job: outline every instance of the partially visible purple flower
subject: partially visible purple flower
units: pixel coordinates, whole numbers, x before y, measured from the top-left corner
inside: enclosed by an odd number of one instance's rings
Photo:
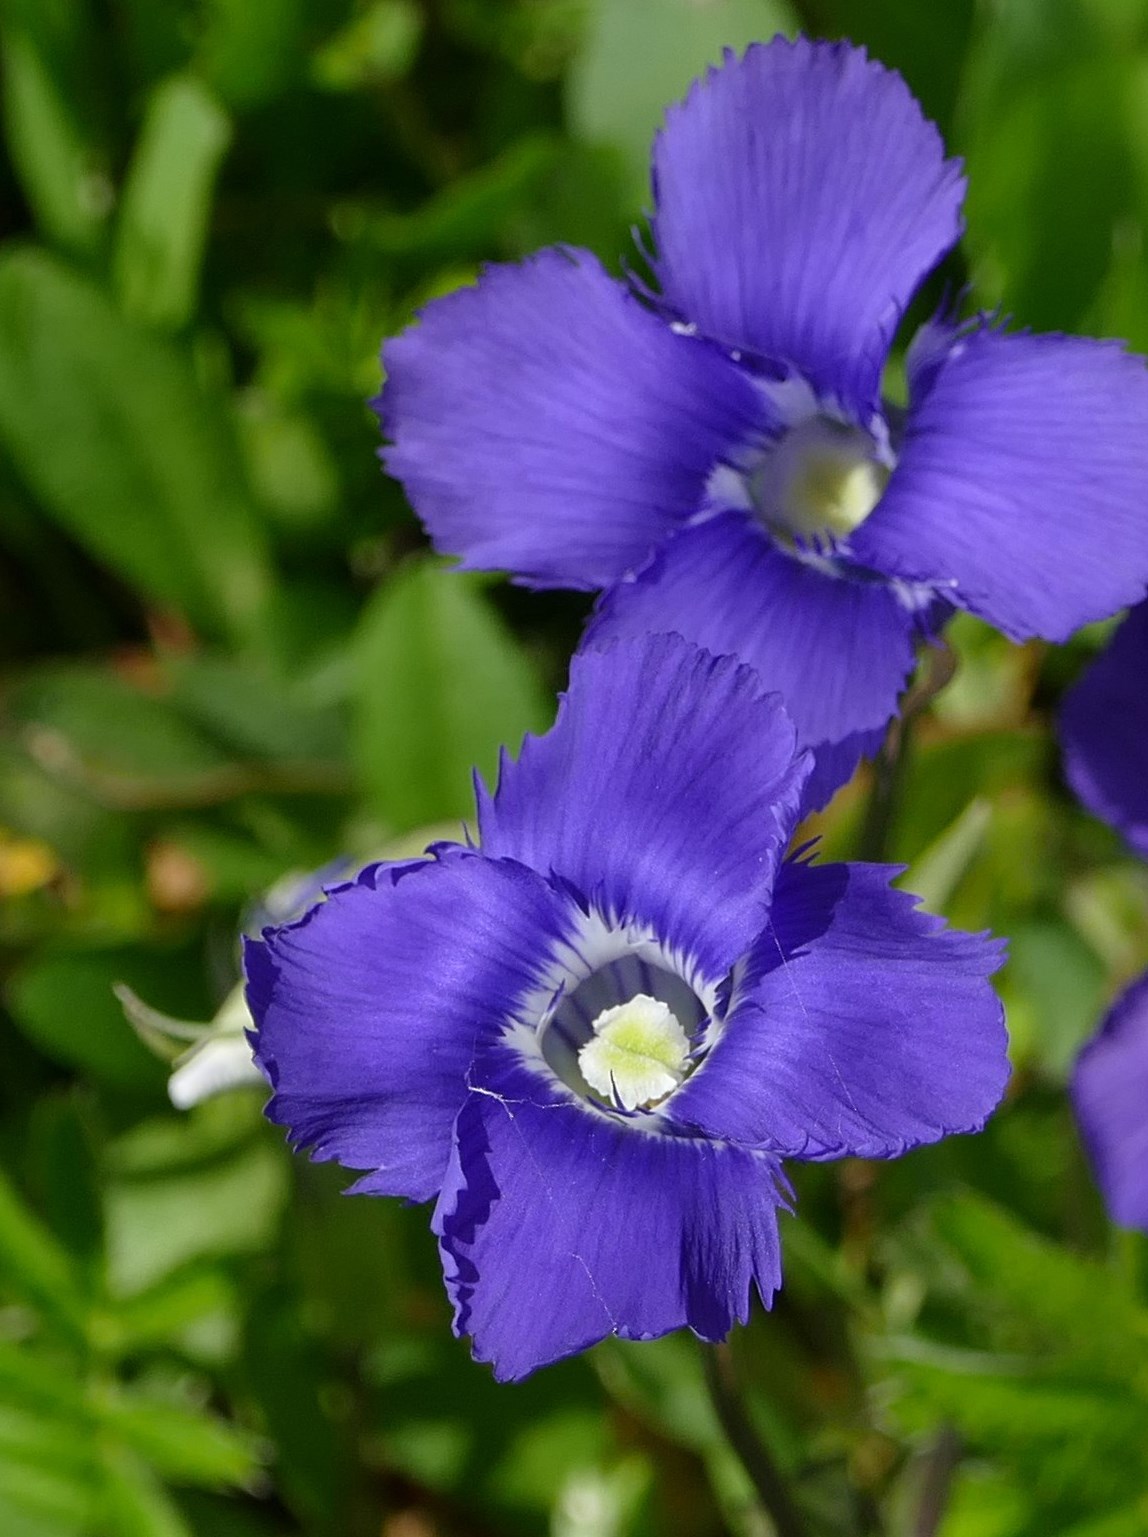
[[[1118,830],[1137,853],[1148,859],[1148,604],[1141,604],[1128,614],[1105,649],[1064,698],[1059,723],[1066,777],[1086,809]]]
[[[787,1203],[783,1158],[889,1157],[952,1132],[978,1130],[999,1099],[1007,1076],[1002,1009],[987,980],[1002,958],[997,941],[950,930],[889,884],[891,868],[785,860],[809,766],[782,706],[749,668],[667,637],[648,637],[577,655],[554,728],[502,762],[497,790],[478,789],[479,848],[440,843],[430,859],[373,865],[295,923],[269,929],[246,949],[254,1051],[274,1090],[267,1113],[315,1156],[364,1172],[353,1190],[430,1202],[457,1329],[501,1378],[515,1378],[612,1334],[647,1339],[686,1325],[712,1341],[746,1318],[754,1289],[768,1302],[780,1281],[777,1209]]]
[[[613,280],[589,252],[551,248],[518,265],[488,266],[475,286],[428,304],[418,325],[384,345],[385,388],[376,406],[390,444],[383,454],[440,549],[473,568],[504,569],[526,585],[602,589],[595,638],[674,630],[715,653],[738,654],[787,700],[802,744],[818,749],[816,804],[878,743],[913,664],[915,636],[932,631],[953,603],[983,617],[1012,637],[1057,639],[1142,597],[1148,585],[1148,369],[1116,343],[1006,332],[991,318],[927,324],[908,350],[908,411],[884,403],[881,380],[895,331],[919,283],[961,235],[964,178],[900,77],[849,45],[775,39],[711,70],[667,116],[653,151],[655,293]]]
[[[1112,1219],[1121,1226],[1148,1231],[1148,973],[1132,984],[1117,1000],[1094,1037],[1085,1046],[1076,1061],[1071,1084],[1071,1098],[1090,1161]]]
[[[1148,606],[1145,602],[1129,612],[1108,645],[1064,697],[1059,724],[1066,776],[1085,808],[1120,832],[1135,852],[1148,858]],[[1114,1222],[1148,1231],[1148,972],[1118,997],[1099,1029],[1078,1055],[1071,1082],[1071,1097],[1079,1126],[1099,1186]]]

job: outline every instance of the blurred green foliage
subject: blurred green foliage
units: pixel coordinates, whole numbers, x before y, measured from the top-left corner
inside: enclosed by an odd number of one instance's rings
[[[587,604],[447,574],[376,462],[377,344],[428,298],[547,241],[589,244],[616,269],[647,206],[646,149],[662,106],[725,47],[783,30],[852,37],[902,71],[970,169],[967,239],[942,276],[1035,326],[1117,333],[1148,349],[1148,5],[1136,0],[575,0],[0,0],[5,157],[0,162],[0,1025],[0,1531],[7,1537],[476,1537],[496,1533],[621,1537],[768,1531],[707,1404],[692,1340],[606,1346],[514,1388],[499,1388],[451,1337],[424,1212],[340,1196],[337,1172],[291,1160],[248,1089],[175,1113],[166,1102],[164,1066],[132,1034],[110,989],[119,982],[178,1019],[209,1019],[234,987],[241,913],[278,878],[466,816],[470,769],[547,721]],[[1048,727],[1057,699],[1102,631],[1059,651],[1015,648],[964,618],[951,628],[957,675],[918,723],[888,844],[912,885],[957,922],[1013,937],[1005,979],[1016,1070],[1010,1101],[986,1133],[885,1165],[799,1169],[780,1305],[734,1341],[753,1411],[820,1531],[982,1537],[1130,1537],[1148,1530],[1148,1263],[1141,1241],[1108,1231],[1077,1147],[1062,1089],[1074,1052],[1119,984],[1148,962],[1148,873],[1068,800]],[[818,825],[830,854],[857,848],[866,787],[848,789]],[[934,1526],[920,1524],[946,1458],[956,1469]]]

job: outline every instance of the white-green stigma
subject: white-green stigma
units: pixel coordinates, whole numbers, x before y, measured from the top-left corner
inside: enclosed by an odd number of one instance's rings
[[[879,502],[889,479],[890,469],[875,456],[873,439],[862,430],[817,414],[793,426],[767,455],[753,476],[752,496],[766,522],[777,531],[799,541],[817,543],[845,538],[863,523]]]
[[[688,1066],[689,1041],[679,1019],[666,1004],[641,992],[626,1002],[603,1010],[592,1022],[592,1035],[578,1051],[578,1065],[587,1084],[605,1099],[627,1111],[649,1107],[662,1099],[683,1081]]]

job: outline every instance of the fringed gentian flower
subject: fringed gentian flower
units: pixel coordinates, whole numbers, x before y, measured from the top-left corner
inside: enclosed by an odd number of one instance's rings
[[[428,304],[418,325],[384,346],[386,384],[376,407],[391,444],[383,453],[440,550],[533,586],[602,589],[595,638],[672,629],[717,653],[738,654],[786,699],[802,743],[819,749],[811,803],[822,800],[879,739],[913,664],[915,638],[957,604],[1016,638],[1056,639],[1143,596],[1148,582],[1148,369],[1116,343],[1006,332],[993,318],[928,323],[908,350],[908,409],[885,403],[881,383],[894,334],[919,282],[960,237],[964,178],[900,77],[849,45],[777,39],[711,70],[667,116],[653,149],[653,291],[613,280],[589,252],[550,248],[519,265],[488,266],[476,285]]]
[[[1066,774],[1083,805],[1119,831],[1138,854],[1148,858],[1148,606],[1136,607],[1121,624],[1110,644],[1066,696],[1059,719]],[[1094,1036],[1081,1051],[1072,1074],[1071,1096],[1083,1140],[1113,1221],[1148,1232],[1148,976],[1144,974],[1119,997]]]
[[[951,931],[889,885],[890,868],[784,860],[809,762],[780,703],[748,668],[666,636],[579,654],[554,728],[502,763],[496,792],[478,791],[479,848],[437,844],[430,860],[379,864],[338,888],[298,923],[267,929],[246,955],[256,1056],[274,1089],[267,1113],[315,1156],[364,1172],[353,1190],[435,1203],[433,1220],[456,1325],[501,1378],[515,1378],[610,1335],[646,1339],[686,1325],[712,1341],[746,1318],[754,1288],[767,1303],[780,1281],[777,1211],[787,1200],[783,1158],[890,1157],[953,1132],[979,1129],[999,1098],[1007,1075],[1002,1010],[987,981],[1002,953],[991,938]]]

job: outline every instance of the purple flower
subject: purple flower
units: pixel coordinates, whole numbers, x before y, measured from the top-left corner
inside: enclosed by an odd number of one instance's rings
[[[1066,774],[1078,797],[1089,810],[1118,830],[1137,853],[1148,858],[1148,603],[1131,610],[1106,648],[1064,698],[1059,723]],[[1093,1170],[1114,1222],[1148,1230],[1148,978],[1146,973],[1119,997],[1094,1036],[1080,1052],[1071,1077],[1072,1102]]]
[[[1122,1226],[1148,1231],[1148,996],[1148,975],[1142,976],[1119,997],[1094,1037],[1082,1049],[1072,1074],[1071,1093],[1073,1107],[1092,1166],[1112,1219]]]
[[[714,652],[740,655],[786,700],[802,743],[818,748],[816,803],[876,745],[913,664],[914,638],[958,604],[1014,636],[1056,639],[1143,596],[1148,582],[1148,369],[1116,343],[1006,332],[992,318],[927,324],[908,350],[908,410],[886,406],[880,384],[894,334],[918,283],[960,237],[964,178],[901,79],[850,45],[776,39],[708,73],[668,115],[653,150],[655,293],[613,280],[589,252],[551,248],[520,264],[487,267],[477,285],[428,304],[418,325],[384,346],[386,385],[376,407],[392,445],[382,452],[439,547],[472,567],[505,569],[527,585],[606,589],[595,616],[596,638],[672,629]]]
[[[886,1157],[984,1123],[1007,1080],[1003,1010],[986,980],[1002,957],[997,941],[949,930],[888,883],[895,870],[873,865],[815,865],[785,858],[809,762],[780,703],[747,667],[665,636],[579,653],[554,728],[502,762],[497,791],[478,790],[479,847],[437,845],[430,860],[374,865],[294,924],[268,929],[246,952],[256,1056],[275,1090],[267,1113],[317,1158],[365,1171],[353,1190],[436,1202],[433,1219],[458,1332],[507,1379],[615,1334],[648,1339],[685,1325],[714,1340],[746,1317],[754,1287],[768,1303],[780,1280],[777,1209],[787,1203],[782,1158]]]
[[[1123,622],[1107,647],[1065,697],[1059,723],[1067,778],[1082,803],[1098,817],[1117,829],[1140,856],[1148,858],[1148,603],[1135,608]]]

